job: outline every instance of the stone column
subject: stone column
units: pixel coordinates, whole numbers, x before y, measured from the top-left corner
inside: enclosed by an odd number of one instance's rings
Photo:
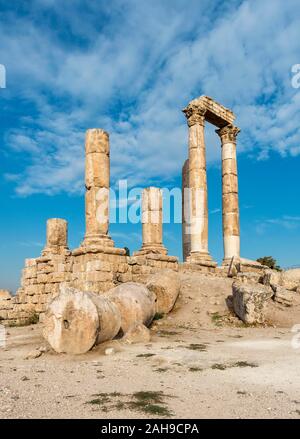
[[[189,130],[189,175],[190,209],[190,222],[189,226],[191,249],[190,255],[188,258],[188,262],[201,264],[207,266],[216,266],[216,264],[212,259],[208,251],[208,218],[207,195],[206,155],[206,150],[204,136],[205,110],[194,105],[189,105],[184,111],[187,119]]]
[[[188,228],[190,222],[189,215],[190,211],[189,200],[189,160],[186,160],[182,169],[182,237],[183,257],[183,261],[186,261],[188,256],[190,255],[191,248],[190,235]]]
[[[56,254],[62,255],[68,252],[67,238],[68,234],[68,224],[66,220],[57,218],[47,219],[47,222],[46,245],[42,252],[42,255],[45,256]]]
[[[143,242],[141,250],[135,253],[135,255],[139,255],[153,253],[166,255],[167,251],[162,242],[162,191],[158,188],[150,187],[143,190],[142,195],[142,238]]]
[[[86,133],[85,151],[86,155],[85,168],[85,181],[86,189],[85,200],[86,222],[86,233],[82,246],[98,246],[102,247],[113,246],[114,244],[108,234],[109,222],[109,199],[110,177],[110,162],[109,139],[108,133],[101,129],[89,129]]]
[[[221,139],[222,145],[222,193],[223,215],[223,229],[224,257],[223,264],[227,265],[233,257],[240,259],[240,237],[239,214],[238,189],[237,163],[236,154],[236,138],[240,130],[231,124],[229,124],[223,128],[216,130]]]

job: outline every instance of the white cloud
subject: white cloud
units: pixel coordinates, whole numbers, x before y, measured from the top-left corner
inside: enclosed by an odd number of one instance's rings
[[[8,68],[11,86],[7,90],[7,99],[19,97],[31,101],[39,116],[20,120],[16,128],[6,135],[6,144],[14,153],[21,152],[28,155],[22,171],[18,175],[8,174],[16,183],[16,190],[21,196],[39,192],[51,194],[63,191],[75,193],[83,189],[84,151],[84,130],[90,127],[103,127],[111,133],[112,182],[120,178],[128,178],[130,185],[143,184],[157,180],[170,181],[180,174],[182,164],[187,154],[187,129],[181,110],[191,99],[201,94],[207,94],[234,110],[238,116],[237,123],[242,129],[238,146],[239,152],[247,152],[259,159],[267,159],[271,150],[294,156],[300,154],[300,126],[296,123],[300,115],[300,93],[291,87],[291,66],[298,62],[300,44],[298,35],[300,16],[297,0],[262,2],[258,0],[225,2],[189,1],[189,8],[184,1],[122,1],[112,4],[74,1],[71,8],[53,0],[34,0],[34,11],[38,14],[46,10],[56,17],[59,26],[56,32],[51,31],[50,23],[32,19],[31,15],[17,18],[12,14],[4,18],[0,59]],[[209,164],[220,160],[219,140],[211,127],[207,131],[207,153]]]
[[[19,242],[18,245],[25,247],[31,247],[29,248],[36,247],[43,247],[44,245],[43,243],[35,241],[21,241],[23,242]]]
[[[209,213],[211,214],[215,214],[221,212],[221,209],[219,208],[214,208],[216,209],[212,209]]]
[[[259,234],[264,234],[266,231],[266,229],[273,226],[286,229],[287,230],[294,230],[300,228],[300,217],[298,216],[284,215],[282,216],[277,218],[273,218],[265,219],[261,221],[259,221],[256,227],[256,232]]]

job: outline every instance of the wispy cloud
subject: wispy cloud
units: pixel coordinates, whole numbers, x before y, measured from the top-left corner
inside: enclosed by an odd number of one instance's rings
[[[141,241],[141,236],[140,234],[136,232],[132,232],[128,233],[116,231],[111,231],[110,233],[113,239],[121,239],[125,241],[126,242],[128,241],[136,243],[140,243]]]
[[[22,242],[18,242],[18,246],[19,245],[23,247],[30,247],[28,248],[37,247],[42,247],[46,244],[40,243],[42,242],[32,241],[20,241]]]
[[[266,223],[269,224],[277,225],[287,229],[294,229],[300,227],[300,217],[286,216],[281,217],[283,218],[274,219],[270,219],[266,220]]]
[[[27,159],[17,173],[6,172],[8,178],[15,182],[17,194],[25,196],[35,193],[51,194],[60,192],[77,193],[83,188],[84,156],[84,130],[90,127],[103,127],[111,133],[112,180],[128,179],[130,185],[143,184],[154,179],[171,180],[180,174],[180,169],[187,152],[187,129],[181,109],[192,98],[204,93],[210,95],[236,112],[238,116],[237,122],[242,129],[238,149],[260,160],[267,159],[271,150],[294,156],[300,154],[300,127],[295,122],[300,117],[300,93],[290,86],[290,67],[298,60],[300,44],[299,39],[299,26],[300,14],[297,0],[264,2],[259,0],[220,2],[190,0],[187,8],[183,0],[147,1],[90,2],[75,0],[69,5],[53,0],[34,0],[22,15],[7,5],[0,20],[2,30],[0,56],[1,63],[7,65],[8,85],[4,98],[8,101],[30,102],[33,114],[17,120],[14,128],[5,135],[4,148]],[[220,151],[219,140],[211,128],[207,130],[208,163],[219,161]]]
[[[269,227],[274,226],[288,230],[293,230],[299,228],[300,228],[300,217],[298,216],[293,216],[285,215],[279,218],[272,218],[266,219],[259,221],[257,225],[256,226],[256,232],[259,234],[264,234]]]
[[[212,209],[209,213],[211,214],[215,214],[221,212],[221,209],[219,208],[214,208],[216,209]]]

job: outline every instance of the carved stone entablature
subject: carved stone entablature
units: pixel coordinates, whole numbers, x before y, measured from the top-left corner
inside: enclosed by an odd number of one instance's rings
[[[187,119],[188,126],[190,127],[196,124],[200,124],[200,125],[204,126],[205,120],[205,115],[206,109],[194,105],[190,105],[184,109],[183,112],[184,112]]]
[[[189,126],[195,116],[194,115],[204,116],[205,120],[219,128],[223,128],[229,124],[232,124],[235,119],[234,113],[230,110],[217,102],[211,98],[207,96],[201,96],[193,100],[189,104],[183,111],[187,117]]]
[[[220,129],[216,130],[216,133],[220,136],[222,144],[230,142],[236,142],[236,140],[237,136],[240,131],[241,130],[237,127],[231,124],[228,125]]]

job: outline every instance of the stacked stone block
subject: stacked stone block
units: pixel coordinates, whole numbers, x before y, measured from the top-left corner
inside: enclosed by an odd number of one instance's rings
[[[124,282],[135,281],[146,282],[148,275],[156,272],[164,268],[168,268],[178,271],[178,261],[176,257],[152,254],[146,256],[137,256],[129,257],[121,254],[105,253],[101,251],[81,251],[77,249],[72,252],[68,251],[63,254],[57,254],[57,248],[54,254],[47,252],[47,256],[43,256],[45,253],[44,249],[41,257],[34,259],[26,259],[21,279],[21,286],[17,292],[16,296],[12,296],[8,293],[0,297],[0,323],[7,325],[22,325],[36,322],[38,317],[41,322],[48,304],[59,292],[60,285],[65,284],[84,291],[89,291],[100,294]],[[53,221],[47,221],[47,228],[53,225]]]

